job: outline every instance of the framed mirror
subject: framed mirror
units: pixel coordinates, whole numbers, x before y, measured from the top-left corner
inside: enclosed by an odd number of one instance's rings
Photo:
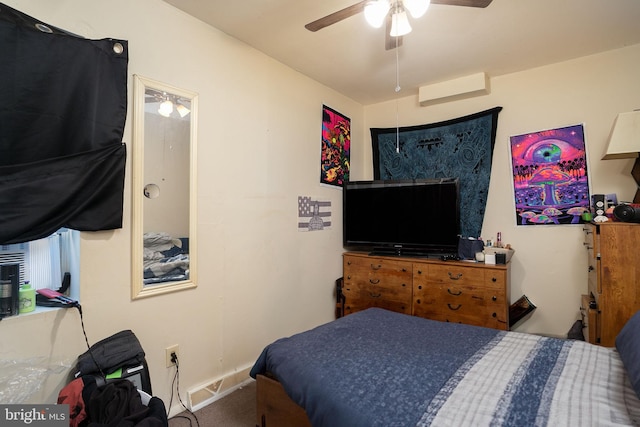
[[[198,97],[196,93],[181,89],[134,74],[134,94],[132,180],[132,299],[136,299],[195,287],[197,283],[196,204],[196,162]]]

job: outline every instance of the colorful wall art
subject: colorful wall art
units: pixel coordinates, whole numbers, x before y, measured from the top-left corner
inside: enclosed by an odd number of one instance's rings
[[[326,184],[339,187],[342,187],[344,182],[349,180],[350,158],[350,119],[329,107],[323,105],[322,118],[322,136],[321,159],[321,173],[320,180],[321,184]]]
[[[581,215],[589,210],[590,196],[585,141],[583,124],[565,127],[510,137],[516,215],[517,225],[560,224],[574,224],[582,222]]]
[[[321,200],[306,196],[298,196],[298,231],[320,231],[332,228],[331,227],[331,200]]]

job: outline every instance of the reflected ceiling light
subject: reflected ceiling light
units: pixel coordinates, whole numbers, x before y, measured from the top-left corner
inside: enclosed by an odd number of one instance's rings
[[[391,36],[396,37],[408,34],[411,30],[406,11],[410,13],[413,18],[419,18],[425,14],[430,4],[430,0],[398,0],[390,2],[389,0],[371,0],[365,5],[364,12],[365,18],[370,25],[376,28],[380,28],[384,22],[386,17],[390,10],[392,11],[391,19],[392,23],[392,27],[390,33]]]
[[[179,103],[178,103],[176,107],[177,112],[179,113],[180,117],[184,118],[186,116],[190,113],[190,109],[189,109],[185,106]]]
[[[173,111],[174,107],[172,102],[171,101],[167,99],[161,103],[158,109],[158,113],[163,116],[165,117],[169,117]]]

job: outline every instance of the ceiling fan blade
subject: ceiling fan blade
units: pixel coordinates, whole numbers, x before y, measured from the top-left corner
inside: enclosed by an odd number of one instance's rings
[[[402,36],[394,37],[390,35],[392,24],[392,16],[390,13],[386,16],[385,25],[385,50],[391,50],[396,48],[402,46],[403,39]]]
[[[310,31],[315,32],[321,29],[336,23],[340,21],[364,11],[364,7],[368,1],[366,0],[357,3],[353,5],[335,12],[305,25],[305,28]]]
[[[431,4],[449,5],[456,6],[462,6],[471,7],[484,8],[488,6],[493,0],[431,0]]]

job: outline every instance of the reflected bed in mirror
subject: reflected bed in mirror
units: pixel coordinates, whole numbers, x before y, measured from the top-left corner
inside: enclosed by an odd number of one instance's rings
[[[196,199],[196,167],[195,163],[197,116],[197,94],[134,74],[133,208],[132,235],[132,298],[134,299],[196,287],[196,257],[195,253]]]

